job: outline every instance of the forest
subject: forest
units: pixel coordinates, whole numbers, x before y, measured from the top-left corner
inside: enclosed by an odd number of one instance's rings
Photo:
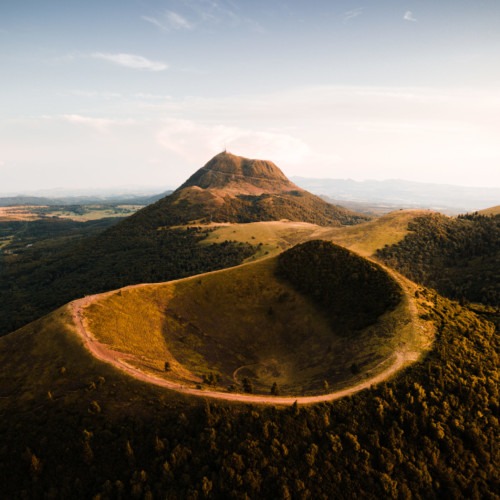
[[[82,350],[71,359],[71,348],[58,362],[32,357],[28,347],[33,344],[29,336],[11,352],[25,352],[24,368],[41,379],[49,374],[55,381],[52,388],[27,387],[4,376],[0,381],[0,467],[3,472],[2,493],[6,498],[156,499],[245,498],[319,499],[336,498],[450,498],[497,499],[499,489],[499,339],[496,326],[484,316],[474,314],[476,299],[498,304],[498,268],[493,265],[498,256],[498,217],[464,216],[454,220],[437,214],[416,219],[408,236],[397,245],[382,249],[377,256],[417,281],[459,300],[450,300],[423,286],[417,293],[429,303],[421,317],[436,324],[437,332],[433,348],[426,357],[385,383],[339,401],[313,406],[267,407],[225,404],[171,393],[120,375],[108,366],[91,360],[81,363]],[[8,260],[4,257],[0,283],[1,323],[5,333],[78,296],[141,281],[160,281],[239,263],[256,250],[247,244],[198,245],[207,235],[205,228],[159,229],[154,220],[151,225],[119,224],[96,236],[64,245],[36,244]],[[373,271],[371,264],[357,264],[346,250],[338,251],[338,263],[317,270],[310,252],[330,243],[310,242],[293,253],[282,278],[304,287],[303,292],[322,297],[322,287],[328,280],[356,279],[338,271],[352,265],[366,280]],[[390,285],[376,274],[368,292],[375,294]],[[397,299],[397,289],[380,295],[388,308]],[[48,352],[53,352],[51,344],[36,332],[39,322],[30,327]],[[336,300],[355,301],[356,297],[325,297],[324,308]],[[7,362],[3,369],[14,375],[19,370]],[[6,404],[13,390],[17,392],[14,406]],[[370,314],[378,314],[378,304]]]
[[[378,266],[339,246],[327,241],[313,240],[297,246],[279,255],[278,262],[277,275],[291,283],[299,291],[319,305],[329,318],[335,332],[345,335],[352,335],[356,330],[360,330],[374,323],[380,315],[396,306],[401,298],[401,292],[398,285]]]
[[[478,302],[498,307],[500,303],[500,215],[485,216],[476,213],[459,216],[453,219],[437,213],[417,218],[409,225],[410,233],[398,244],[386,247],[377,251],[376,256],[388,265],[394,268],[412,280],[437,290],[441,294],[462,301]]]
[[[429,302],[428,319],[436,322],[438,330],[434,348],[425,358],[386,383],[333,403],[302,407],[294,405],[283,409],[221,404],[175,395],[118,375],[105,365],[97,363],[92,371],[80,372],[68,360],[59,369],[58,381],[44,399],[28,399],[12,415],[4,405],[0,417],[0,434],[4,436],[0,452],[0,466],[3,472],[2,493],[7,498],[132,498],[143,499],[248,498],[317,499],[338,498],[451,498],[498,499],[499,483],[498,417],[499,409],[498,337],[493,324],[431,291],[420,290]]]
[[[228,200],[219,208],[213,211],[210,216],[205,219],[206,222],[212,221],[223,222],[244,223],[271,220],[297,220],[320,225],[351,225],[366,221],[369,217],[349,211],[341,207],[329,204],[308,193],[296,192],[284,193],[278,196],[265,194],[259,196],[241,195],[236,198]]]
[[[16,255],[0,255],[0,335],[8,333],[76,298],[137,283],[166,281],[236,265],[255,252],[256,247],[248,244],[225,241],[220,244],[198,244],[208,235],[207,228],[168,229],[158,230],[153,227],[139,226],[120,223],[99,234],[75,241],[65,239],[58,241],[53,239],[39,241]]]

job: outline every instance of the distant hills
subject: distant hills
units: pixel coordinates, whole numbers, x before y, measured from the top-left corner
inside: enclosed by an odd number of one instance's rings
[[[60,206],[77,205],[100,204],[123,204],[146,205],[150,204],[171,193],[171,191],[167,191],[162,193],[153,195],[117,194],[89,195],[74,195],[52,196],[33,196],[27,195],[5,196],[0,196],[0,207],[25,205],[36,206]]]
[[[319,195],[325,196],[349,207],[359,210],[363,205],[369,207],[378,206],[388,211],[398,208],[428,208],[452,215],[480,210],[498,204],[500,200],[500,188],[485,188],[415,182],[400,180],[389,180],[377,181],[373,180],[357,181],[346,179],[315,179],[303,177],[293,177],[294,182],[303,188]]]
[[[469,187],[453,185],[415,182],[395,179],[378,181],[374,180],[356,181],[349,179],[293,177],[291,182],[276,165],[268,161],[244,159],[224,152],[214,158],[190,177],[177,191],[188,189],[192,201],[204,197],[205,202],[212,198],[207,195],[207,190],[214,195],[221,189],[234,198],[240,199],[245,196],[260,197],[265,194],[302,193],[306,190],[322,198],[332,204],[339,204],[352,211],[370,214],[381,214],[402,208],[428,208],[450,215],[477,211],[498,205],[500,198],[500,188],[492,187]],[[0,207],[18,205],[47,206],[59,206],[81,204],[124,204],[147,205],[155,202],[171,194],[173,190],[159,189],[159,193],[144,192],[138,188],[135,192],[130,190],[106,190],[82,192],[73,190],[51,190],[15,195],[0,195]],[[211,201],[216,203],[217,196]],[[260,205],[265,203],[260,199]]]

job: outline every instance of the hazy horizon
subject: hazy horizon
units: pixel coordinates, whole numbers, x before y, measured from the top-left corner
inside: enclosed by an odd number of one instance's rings
[[[0,60],[3,66],[0,129],[0,193],[29,192],[47,189],[115,189],[120,186],[159,186],[175,188],[223,148],[242,156],[272,160],[290,177],[366,180],[398,179],[418,182],[476,187],[500,187],[500,68],[498,64],[500,4],[491,0],[476,2],[446,0],[436,3],[388,0],[373,3],[276,1],[148,0],[74,3],[27,0],[0,5]]]

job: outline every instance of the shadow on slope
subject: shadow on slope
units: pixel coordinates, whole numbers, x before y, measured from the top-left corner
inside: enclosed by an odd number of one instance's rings
[[[398,285],[378,266],[328,242],[312,242],[287,251],[280,259],[273,258],[232,269],[159,285],[140,286],[115,292],[91,304],[86,311],[90,329],[97,338],[114,349],[134,357],[133,363],[143,369],[187,385],[206,384],[240,391],[269,393],[274,383],[282,394],[315,394],[349,385],[386,367],[401,339],[399,329],[411,321],[409,310]],[[284,278],[283,260],[291,256],[307,257],[307,252],[317,253],[319,260],[309,259],[308,265],[300,264],[306,273],[319,262],[329,267],[328,281],[317,280],[323,293],[331,283],[333,300],[341,306],[333,317],[331,308],[316,296],[300,292]],[[349,274],[358,276],[346,281],[345,265],[349,265]],[[361,282],[365,288],[365,294],[358,289]],[[341,267],[332,266],[336,258]],[[336,272],[339,280],[332,280]]]

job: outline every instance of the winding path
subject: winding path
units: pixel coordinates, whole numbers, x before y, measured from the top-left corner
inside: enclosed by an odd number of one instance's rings
[[[115,367],[121,371],[139,380],[182,393],[201,397],[252,404],[273,405],[310,404],[333,401],[368,388],[373,385],[378,384],[388,379],[407,364],[415,361],[418,357],[418,353],[410,352],[403,349],[396,351],[393,363],[386,369],[370,378],[351,387],[326,394],[311,396],[268,396],[264,395],[235,393],[198,389],[184,385],[174,381],[164,379],[138,369],[126,361],[135,357],[110,349],[107,345],[100,342],[94,337],[87,324],[83,310],[92,303],[115,291],[89,296],[73,301],[69,305],[77,332],[82,339],[85,346],[94,357]],[[125,288],[148,287],[146,283],[141,285],[134,285]]]

